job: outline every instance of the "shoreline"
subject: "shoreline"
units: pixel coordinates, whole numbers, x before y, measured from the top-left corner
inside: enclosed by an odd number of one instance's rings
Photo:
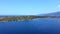
[[[1,17],[0,15],[0,22],[6,22],[17,21],[21,21],[28,20],[32,20],[38,18],[60,18],[60,16],[5,16]]]

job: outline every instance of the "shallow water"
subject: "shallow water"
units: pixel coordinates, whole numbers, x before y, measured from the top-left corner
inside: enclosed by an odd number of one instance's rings
[[[54,18],[42,18],[40,19],[28,20],[16,22],[0,22],[0,33],[13,33],[18,34],[16,33],[25,34],[59,34],[60,32],[60,19]]]

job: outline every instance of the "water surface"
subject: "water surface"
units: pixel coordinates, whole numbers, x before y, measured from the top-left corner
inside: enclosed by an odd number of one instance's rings
[[[23,33],[30,34],[28,33],[32,34],[34,33],[35,34],[59,34],[60,32],[60,19],[56,18],[39,18],[41,19],[28,20],[16,22],[0,22],[0,33],[16,33],[14,34],[19,33]]]

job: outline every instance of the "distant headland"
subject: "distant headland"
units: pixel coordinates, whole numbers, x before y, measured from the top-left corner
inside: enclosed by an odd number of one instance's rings
[[[29,16],[0,16],[0,22],[6,22],[17,21],[21,21],[28,20],[32,20],[38,18],[60,18],[60,16],[36,16],[33,15]]]

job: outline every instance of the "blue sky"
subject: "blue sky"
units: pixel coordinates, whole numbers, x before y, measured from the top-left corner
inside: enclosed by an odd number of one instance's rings
[[[60,0],[0,0],[0,15],[32,15],[41,14],[54,12],[60,11]]]

